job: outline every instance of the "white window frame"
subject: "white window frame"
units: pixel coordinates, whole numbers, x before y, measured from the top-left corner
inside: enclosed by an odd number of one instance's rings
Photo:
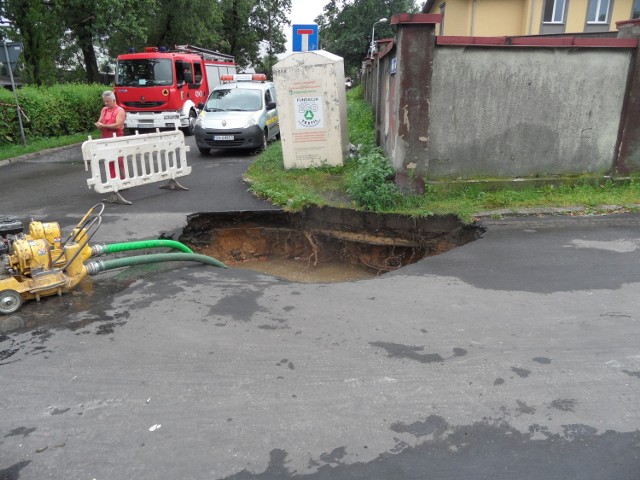
[[[566,4],[568,0],[546,0],[553,2],[553,9],[550,22],[543,19],[543,24],[552,24],[557,25],[565,23],[565,16]],[[562,10],[560,13],[560,20],[554,20],[557,15],[559,6]],[[544,16],[544,11],[546,8],[547,3],[545,2],[543,6],[543,18]]]
[[[589,0],[587,7],[587,17],[591,6],[595,1],[596,7],[595,11],[596,19],[591,19],[587,18],[587,24],[609,24],[609,14],[611,6],[611,0]],[[606,16],[604,21],[597,19],[598,14],[601,10],[601,5],[606,2]]]

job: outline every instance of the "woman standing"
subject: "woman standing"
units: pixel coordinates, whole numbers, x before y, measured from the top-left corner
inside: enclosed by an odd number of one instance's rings
[[[115,95],[112,91],[105,91],[102,95],[105,107],[102,109],[101,114],[98,120],[95,124],[97,128],[101,131],[102,138],[111,138],[115,136],[119,137],[124,135],[124,126],[126,115],[125,109],[117,105]],[[119,156],[118,161],[121,179],[125,179],[124,170],[124,158]],[[110,178],[116,178],[115,167],[115,161],[109,161],[109,168]]]

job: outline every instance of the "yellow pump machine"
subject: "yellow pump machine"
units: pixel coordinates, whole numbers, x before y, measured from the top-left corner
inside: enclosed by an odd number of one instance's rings
[[[105,270],[142,264],[170,261],[195,261],[219,267],[226,268],[223,263],[211,257],[194,253],[182,243],[171,240],[151,240],[89,246],[89,242],[101,225],[104,204],[100,203],[93,206],[80,221],[65,240],[62,240],[60,228],[57,222],[43,222],[32,220],[29,225],[29,234],[22,233],[21,222],[11,221],[4,221],[4,228],[0,230],[0,256],[3,266],[0,270],[0,314],[10,314],[19,310],[24,301],[54,295],[61,295],[77,286],[87,275],[93,275]],[[169,248],[181,253],[165,253],[122,257],[114,259],[86,262],[92,257],[110,253],[150,248]]]

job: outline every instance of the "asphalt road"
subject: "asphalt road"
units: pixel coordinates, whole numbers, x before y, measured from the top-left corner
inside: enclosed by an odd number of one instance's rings
[[[376,279],[334,284],[299,284],[244,270],[181,264],[119,270],[91,278],[71,293],[25,304],[19,312],[0,319],[0,479],[350,479],[546,479],[639,480],[640,472],[640,214],[579,217],[533,217],[486,221],[487,231],[480,240]],[[132,189],[127,195],[134,205],[107,204],[98,240],[109,242],[151,238],[180,231],[189,213],[273,208],[248,194],[240,176],[252,158],[239,156],[200,157],[195,151],[188,157],[194,173],[181,181],[190,192],[159,190],[153,185]],[[78,149],[0,167],[0,215],[35,216],[71,226],[101,197],[87,189]]]

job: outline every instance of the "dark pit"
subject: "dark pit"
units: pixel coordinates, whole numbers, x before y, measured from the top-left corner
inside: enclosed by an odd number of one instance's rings
[[[346,209],[324,207],[306,209],[295,214],[277,210],[204,213],[191,214],[179,240],[197,252],[217,258],[231,267],[252,269],[299,282],[335,282],[369,278],[412,264],[426,257],[442,253],[480,238],[485,228],[479,223],[464,224],[455,216],[435,216],[416,218],[400,215],[383,215]]]

